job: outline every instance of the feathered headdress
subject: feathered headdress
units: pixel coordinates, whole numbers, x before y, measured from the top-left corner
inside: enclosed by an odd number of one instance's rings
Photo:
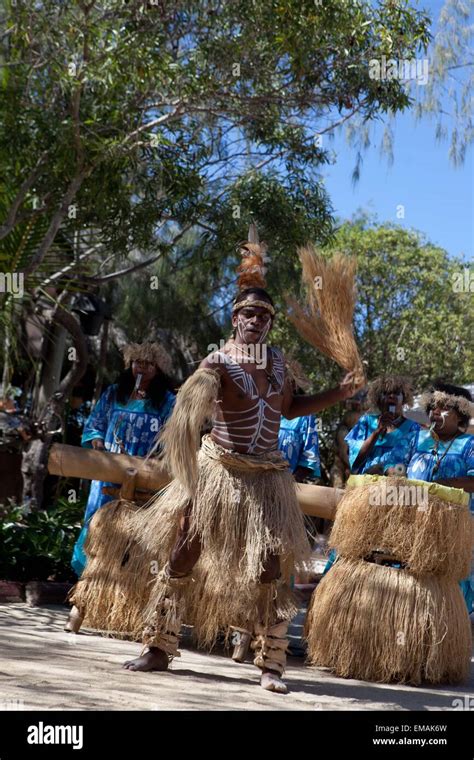
[[[265,276],[267,269],[265,265],[269,260],[266,255],[267,251],[267,247],[265,243],[260,243],[256,226],[253,222],[249,228],[248,241],[243,242],[238,245],[238,249],[242,259],[241,263],[236,271],[239,273],[238,282],[239,292],[251,287],[258,287],[264,289],[266,286]],[[270,312],[274,316],[276,311],[269,302],[261,300],[250,299],[249,301],[243,300],[234,303],[233,312],[248,305],[257,306],[261,306]]]

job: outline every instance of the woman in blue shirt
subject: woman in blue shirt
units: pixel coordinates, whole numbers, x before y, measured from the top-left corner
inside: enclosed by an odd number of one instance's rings
[[[413,402],[413,389],[410,380],[406,377],[382,375],[369,384],[367,399],[370,409],[378,409],[378,414],[374,412],[365,414],[361,417],[345,438],[348,445],[351,474],[387,474],[388,470],[404,462],[406,458],[414,433],[420,429],[420,424],[403,417],[403,405],[411,406]],[[336,559],[336,551],[332,549],[324,573],[328,571]]]
[[[474,417],[474,405],[471,394],[467,389],[448,383],[435,381],[429,391],[422,395],[421,403],[429,417],[431,425],[430,429],[419,429],[413,437],[404,462],[407,469],[407,477],[432,482],[436,482],[446,486],[464,489],[470,496],[470,509],[474,512],[474,436],[466,433],[471,417]],[[470,578],[460,582],[469,612],[474,610],[474,577],[472,572]]]
[[[349,448],[349,459],[351,467],[351,473],[360,474],[368,473],[383,474],[390,468],[404,460],[413,435],[420,427],[418,423],[403,417],[403,406],[413,404],[413,390],[409,379],[399,376],[381,376],[369,385],[368,398],[369,408],[377,409],[379,413],[374,412],[363,415],[345,438]]]
[[[87,421],[82,436],[82,446],[117,453],[125,453],[137,456],[146,456],[152,450],[158,435],[171,413],[175,400],[168,375],[171,366],[169,358],[158,343],[129,344],[124,350],[125,370],[120,376],[117,384],[112,385],[102,394]],[[102,487],[117,485],[100,481],[92,481],[85,514],[85,523],[73,551],[72,567],[79,576],[83,572],[86,562],[83,546],[91,519],[99,508],[115,497],[102,493]]]
[[[471,504],[471,511],[473,511],[474,473],[474,436],[467,433],[470,417],[474,415],[474,406],[470,392],[465,388],[442,382],[435,382],[429,391],[422,395],[420,402],[429,417],[431,425],[430,429],[420,429],[412,439],[407,462],[407,477],[428,481],[435,481],[447,486],[464,489],[470,494]]]

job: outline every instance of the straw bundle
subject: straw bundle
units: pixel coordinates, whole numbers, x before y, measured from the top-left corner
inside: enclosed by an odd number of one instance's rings
[[[379,682],[396,682],[416,685],[424,681],[432,683],[457,683],[465,680],[469,673],[471,646],[470,622],[460,588],[455,581],[442,577],[415,577],[409,572],[362,561],[339,559],[320,583],[314,595],[307,621],[308,651],[311,664],[331,668],[337,676]]]
[[[460,580],[469,575],[472,547],[472,518],[467,503],[453,503],[460,493],[463,502],[465,495],[457,489],[445,488],[437,484],[394,477],[359,476],[348,481],[348,489],[339,504],[329,543],[345,558],[362,559],[375,550],[383,550],[407,565],[407,569],[414,575],[432,574]],[[362,483],[356,487],[351,489],[351,483]]]
[[[194,492],[195,482],[197,478],[197,466],[196,455],[199,448],[201,430],[207,420],[211,419],[214,413],[220,387],[220,376],[217,370],[199,369],[188,378],[178,392],[174,408],[160,435],[160,441],[164,451],[164,464],[169,473],[183,484],[190,494]]]
[[[302,266],[302,280],[306,290],[307,302],[304,307],[291,297],[286,298],[289,308],[288,317],[304,339],[347,371],[355,371],[354,383],[359,386],[365,382],[365,374],[354,336],[352,324],[356,298],[355,278],[356,260],[338,253],[329,261],[325,261],[311,245],[298,250]],[[321,277],[321,288],[317,279]]]
[[[153,568],[152,559],[130,536],[130,521],[137,508],[135,504],[121,500],[104,505],[92,519],[85,547],[88,560],[84,573],[70,593],[70,601],[75,604],[84,616],[84,625],[119,638],[141,639],[144,627],[143,613],[150,594]]]
[[[198,480],[193,498],[192,517],[189,538],[199,535],[202,547],[202,560],[206,557],[222,571],[220,584],[235,583],[236,578],[241,578],[243,583],[250,584],[259,578],[266,557],[271,554],[285,555],[295,554],[298,559],[305,559],[309,551],[302,513],[298,506],[294,480],[280,452],[272,452],[266,455],[244,456],[223,449],[212,441],[211,436],[204,436],[202,447],[198,454]],[[150,555],[167,560],[176,538],[178,522],[189,500],[186,489],[175,479],[147,506],[136,512],[133,521],[133,534]]]
[[[85,625],[112,636],[140,640],[145,623],[144,614],[157,572],[166,564],[176,539],[179,512],[188,502],[186,490],[175,480],[172,485],[159,491],[160,507],[156,508],[153,503],[141,507],[121,499],[105,505],[95,514],[91,523],[85,547],[88,559],[84,573],[69,595],[71,601],[81,612]],[[236,619],[246,612],[246,598],[250,599],[247,609],[253,604],[254,597],[247,587],[237,590],[234,577],[228,585],[210,580],[209,595],[205,604],[201,604],[203,588],[207,583],[208,573],[204,561],[202,571],[198,567],[193,573],[197,581],[192,587],[189,610],[184,621],[191,625],[198,609],[197,622],[198,630],[203,629],[199,641],[208,643],[219,627],[226,628],[232,618],[224,620],[221,611],[231,606],[225,598],[232,595]],[[333,489],[300,484],[301,509],[329,518],[335,510],[336,496]],[[285,600],[280,593],[277,609],[284,619],[291,619],[296,613],[291,600]],[[288,580],[293,571],[292,556],[289,552],[281,558],[282,575]],[[219,586],[225,597],[221,605],[219,594],[214,592]],[[205,616],[208,606],[214,610],[209,617]],[[287,474],[285,481],[293,486],[292,478]],[[222,570],[217,566],[217,576],[222,579]],[[213,496],[217,497],[220,491],[213,489]],[[283,499],[282,503],[287,509],[287,503]],[[292,537],[288,543],[293,548]],[[176,502],[180,507],[176,513]]]

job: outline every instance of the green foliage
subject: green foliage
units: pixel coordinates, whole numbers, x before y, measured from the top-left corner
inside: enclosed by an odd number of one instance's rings
[[[457,292],[455,285],[457,275],[465,270],[466,264],[429,243],[420,233],[390,224],[379,224],[363,218],[342,225],[329,245],[322,250],[330,257],[332,251],[339,250],[358,259],[358,297],[355,316],[355,330],[362,357],[365,361],[369,380],[384,372],[410,375],[419,390],[437,376],[443,376],[461,384],[472,381],[474,374],[474,355],[471,337],[474,325],[474,306],[471,291]],[[326,359],[316,356],[310,360],[308,351],[289,324],[278,327],[282,343],[289,347],[296,343],[299,347],[299,356],[320,387],[322,378],[330,382],[334,377],[334,365],[329,369]]]
[[[17,224],[6,238],[0,242],[0,272],[22,272],[26,264],[35,253],[47,229],[47,218],[39,215],[25,219]],[[9,365],[14,365],[16,369],[26,369],[30,367],[30,362],[24,355],[20,348],[22,336],[22,327],[21,318],[28,311],[33,312],[31,294],[27,289],[21,298],[16,297],[4,292],[0,292],[0,338],[5,351],[4,337],[8,336]],[[38,276],[44,278],[49,268],[60,268],[62,260],[67,259],[71,256],[72,248],[60,229],[51,247],[47,265],[43,264],[39,269]],[[13,200],[13,193],[4,187],[0,187],[0,220],[3,221]]]
[[[384,372],[410,375],[419,391],[438,375],[461,384],[472,381],[474,374],[474,355],[471,337],[474,331],[474,307],[471,291],[456,292],[456,276],[464,272],[467,265],[429,242],[419,233],[396,225],[379,223],[364,217],[342,224],[335,234],[331,234],[331,218],[309,213],[303,206],[299,215],[296,197],[280,192],[269,177],[260,176],[237,196],[247,221],[252,217],[258,219],[261,238],[269,243],[268,287],[278,306],[271,342],[298,358],[312,380],[314,392],[337,385],[343,373],[339,368],[303,341],[285,316],[285,292],[299,292],[300,271],[295,245],[312,239],[322,244],[322,252],[328,256],[336,249],[358,258],[358,297],[355,319],[355,330],[362,357],[365,361],[369,380]],[[216,343],[230,332],[230,303],[235,293],[236,241],[245,237],[247,230],[243,220],[235,219],[228,227],[215,213],[216,231],[207,232],[203,238],[194,233],[182,240],[172,266],[163,266],[155,270],[159,284],[157,292],[149,289],[148,274],[137,273],[113,288],[118,321],[137,340],[154,326],[169,329],[195,342],[198,356],[205,357],[210,343]],[[341,413],[341,406],[335,406],[321,413],[325,431],[320,436],[324,462],[329,468],[332,455],[332,433]]]
[[[37,211],[49,220],[62,204],[72,181],[86,171],[73,196],[78,215],[63,214],[63,230],[71,237],[76,233],[82,241],[93,231],[94,243],[101,242],[114,257],[127,257],[132,251],[167,250],[164,239],[157,243],[157,227],[171,221],[180,226],[212,215],[216,198],[231,194],[237,180],[256,175],[261,168],[272,166],[277,176],[293,188],[315,186],[317,168],[328,157],[314,139],[316,133],[329,132],[356,112],[369,121],[382,112],[404,110],[410,101],[400,81],[376,82],[369,77],[368,60],[389,52],[403,57],[425,47],[429,39],[428,18],[405,2],[397,5],[390,0],[353,2],[301,0],[235,0],[227,4],[216,0],[153,4],[137,0],[104,0],[87,4],[46,0],[33,4],[17,0],[3,19],[8,32],[0,42],[0,58],[6,63],[0,83],[0,166],[15,193],[43,156],[43,161],[20,211],[33,215],[33,195],[39,200]]]
[[[417,63],[423,66],[424,73],[420,83],[415,77],[405,82],[405,89],[411,103],[411,112],[417,121],[433,121],[433,138],[438,142],[447,142],[449,159],[454,166],[461,166],[465,162],[468,150],[474,139],[474,101],[472,94],[474,83],[474,63],[472,54],[474,38],[474,0],[444,0],[437,18],[433,17],[432,24],[434,33],[425,54],[421,57],[417,56]],[[365,120],[363,116],[357,115],[346,124],[346,139],[353,148],[359,148],[353,175],[354,182],[359,179],[363,153],[370,145],[374,148],[374,137],[373,122]],[[389,111],[379,148],[391,164],[393,162],[396,139],[397,114]],[[389,52],[388,59],[403,60],[402,56]],[[407,55],[406,60],[415,60],[415,55]]]
[[[363,357],[367,362],[368,376],[374,377],[383,371],[411,375],[419,388],[440,374],[459,383],[471,381],[474,374],[474,359],[472,341],[474,321],[474,306],[471,291],[457,292],[455,288],[456,274],[462,272],[466,265],[462,260],[448,256],[446,251],[431,244],[418,232],[387,224],[370,226],[365,220],[344,224],[334,239],[334,247],[358,258],[358,302],[355,322],[356,332]]]
[[[269,244],[271,262],[268,273],[269,289],[278,292],[283,282],[287,288],[299,279],[299,264],[295,253],[296,247],[310,239],[319,243],[328,242],[334,223],[327,194],[320,183],[309,185],[282,183],[272,173],[263,173],[236,182],[227,197],[217,200],[204,225],[198,225],[185,235],[169,256],[130,277],[116,282],[108,288],[107,297],[111,301],[117,321],[134,341],[153,334],[153,329],[163,327],[172,329],[197,345],[198,350],[205,356],[208,344],[219,340],[228,328],[230,305],[236,286],[236,268],[239,262],[236,244],[247,237],[249,221],[257,222],[260,238]],[[155,289],[150,288],[151,278],[155,278],[159,286]]]
[[[418,88],[415,114],[420,118],[427,116],[434,119],[436,139],[449,141],[449,157],[455,166],[464,163],[467,150],[474,140],[473,99],[472,94],[474,83],[473,45],[474,39],[474,0],[445,0],[438,19],[437,31],[429,51],[430,69],[430,76],[426,87]]]
[[[405,110],[410,102],[402,82],[377,82],[369,77],[368,61],[383,54],[412,55],[426,47],[429,37],[427,16],[406,3],[328,0],[258,0],[152,3],[141,0],[100,0],[90,3],[16,0],[4,3],[0,13],[6,33],[0,38],[0,171],[6,182],[4,219],[21,192],[14,226],[0,242],[0,254],[11,267],[27,271],[26,293],[53,276],[55,287],[90,288],[103,274],[141,262],[150,255],[167,260],[157,267],[164,285],[154,315],[166,317],[172,303],[178,324],[202,322],[204,330],[216,320],[221,324],[222,277],[230,279],[235,260],[235,241],[245,237],[249,221],[254,218],[272,247],[276,263],[271,276],[275,282],[297,277],[290,252],[308,237],[320,243],[327,241],[332,227],[331,206],[319,178],[320,167],[331,159],[317,138],[358,115],[369,123],[381,113]],[[188,253],[175,247],[176,238],[187,230],[204,232]],[[193,278],[209,297],[208,307],[194,312]],[[183,272],[194,253],[199,253],[201,267]]]
[[[73,547],[78,535],[84,510],[84,501],[71,504],[65,499],[61,499],[48,511],[36,511],[25,514],[21,506],[13,505],[0,507],[0,579],[26,581],[33,580],[56,580],[60,581],[75,580],[75,575],[70,566]]]
[[[466,264],[428,242],[421,233],[391,224],[380,224],[364,217],[345,223],[331,236],[331,217],[318,217],[304,209],[298,214],[296,196],[281,194],[270,178],[260,177],[238,197],[247,219],[258,219],[261,238],[269,243],[268,289],[280,307],[271,338],[287,350],[292,349],[314,379],[316,389],[335,382],[341,373],[333,363],[318,355],[302,341],[284,315],[284,293],[299,290],[300,269],[295,246],[311,240],[321,244],[326,255],[338,249],[358,259],[358,298],[355,319],[356,336],[370,379],[385,371],[410,374],[419,388],[439,374],[461,383],[470,381],[474,375],[474,361],[471,337],[474,319],[472,292],[456,292],[455,276],[465,270]],[[230,328],[230,303],[235,293],[236,241],[245,237],[247,229],[240,218],[228,226],[214,219],[218,229],[201,237],[195,234],[183,239],[173,265],[155,270],[159,285],[157,292],[149,289],[148,274],[136,274],[113,288],[119,321],[137,337],[146,333],[151,318],[156,326],[172,329],[195,340],[203,357],[208,344],[219,340]]]
[[[358,298],[355,317],[355,332],[362,357],[365,361],[369,381],[383,373],[405,374],[413,378],[416,389],[420,391],[433,379],[440,376],[459,384],[471,382],[474,375],[474,353],[472,339],[474,331],[474,304],[471,291],[457,292],[455,285],[458,274],[464,272],[466,264],[448,255],[444,250],[429,243],[420,233],[389,224],[378,224],[366,217],[343,224],[323,252],[327,257],[336,249],[358,258]],[[301,339],[294,328],[283,316],[278,316],[272,334],[272,343],[279,345],[299,359],[312,381],[314,392],[335,386],[343,374],[335,364],[319,354]],[[342,406],[336,405],[321,413],[323,428],[320,439],[323,468],[327,472],[332,463],[334,429],[342,414]]]

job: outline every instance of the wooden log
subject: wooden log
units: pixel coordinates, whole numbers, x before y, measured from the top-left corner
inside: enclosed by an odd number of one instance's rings
[[[154,459],[146,461],[139,457],[81,448],[63,444],[54,444],[50,451],[48,469],[51,474],[67,477],[72,477],[124,484],[127,478],[127,470],[134,469],[134,489],[155,492],[167,484],[170,479],[161,461]],[[345,491],[339,489],[302,483],[297,485],[297,496],[300,507],[305,514],[331,520],[335,519],[336,507]]]
[[[49,456],[48,469],[51,474],[67,477],[72,477],[123,484],[127,468],[137,469],[136,488],[155,492],[168,483],[170,479],[161,461],[154,458],[145,462],[144,458],[83,448],[62,444],[54,444],[51,448]]]
[[[156,491],[144,491],[135,489],[134,496],[130,500],[135,502],[136,504],[141,505],[146,503],[151,500],[156,493]],[[115,487],[102,487],[101,491],[103,494],[111,496],[115,499],[124,498],[122,492],[121,487],[113,488]]]
[[[343,489],[308,484],[300,482],[297,486],[297,497],[299,505],[304,514],[334,521],[335,518],[337,505],[344,494]]]

